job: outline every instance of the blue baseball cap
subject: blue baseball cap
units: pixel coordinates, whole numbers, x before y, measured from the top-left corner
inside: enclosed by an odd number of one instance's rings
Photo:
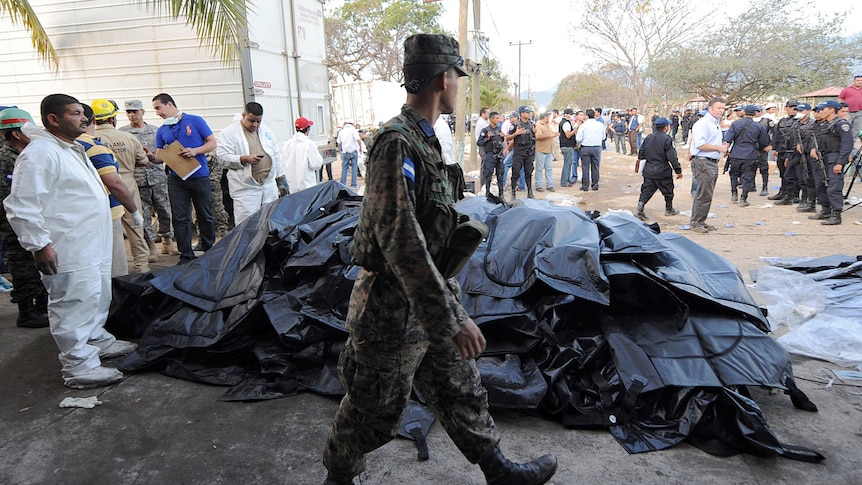
[[[818,111],[825,107],[826,106],[825,103],[822,102],[814,106],[814,111]]]
[[[530,108],[529,107],[524,105],[525,106],[520,106],[518,109],[518,113],[527,113],[532,112]]]
[[[750,105],[745,105],[743,109],[746,115],[752,115],[756,114],[756,112],[761,110],[759,106],[748,104]]]
[[[664,117],[659,117],[655,122],[655,126],[657,127],[661,127],[668,126],[670,123],[668,119]]]
[[[704,109],[700,111],[698,113],[699,116],[704,116],[706,115],[708,111],[706,109]]]
[[[822,103],[823,107],[827,107],[832,108],[836,110],[836,112],[841,109],[841,105],[838,101],[834,100],[828,100]]]
[[[808,111],[812,109],[811,105],[807,103],[798,103],[796,106],[796,110],[799,111]]]

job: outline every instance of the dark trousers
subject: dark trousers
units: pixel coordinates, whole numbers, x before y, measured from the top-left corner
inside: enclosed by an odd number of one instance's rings
[[[511,187],[516,187],[517,180],[521,170],[523,167],[526,186],[531,187],[532,176],[534,168],[534,152],[530,151],[522,151],[516,148],[513,157]]]
[[[205,252],[215,243],[215,229],[212,212],[211,189],[211,184],[208,177],[200,177],[183,180],[173,175],[168,175],[168,190],[172,211],[172,222],[175,236],[181,259],[190,260],[195,258],[191,240],[191,208],[193,203],[196,214],[200,235],[201,246]]]
[[[582,146],[580,150],[581,176],[582,189],[591,188],[596,191],[599,187],[599,175],[601,151],[601,147],[595,146]]]
[[[495,172],[499,191],[502,191],[504,184],[502,159],[493,154],[483,155],[481,167],[481,182],[486,189],[486,194],[490,193],[490,189],[492,178]]]
[[[646,204],[652,197],[657,190],[660,191],[664,198],[666,203],[666,208],[672,208],[672,204],[674,196],[674,182],[673,178],[654,179],[650,178],[644,178],[639,198],[639,203]]]
[[[637,155],[639,150],[637,143],[637,133],[636,129],[635,131],[629,131],[627,134],[630,147],[629,154],[632,155]]]
[[[820,168],[819,162],[815,160],[811,160],[811,167],[813,171],[816,197],[818,203],[820,203],[824,209],[829,209],[839,211],[843,210],[843,174],[835,174],[833,170],[838,158],[838,153],[824,153],[826,178],[824,179],[823,169]]]
[[[760,164],[759,160],[739,160],[739,169],[741,181],[741,186],[742,198],[746,198],[747,194],[756,190],[755,176]],[[733,164],[735,159],[731,159]]]

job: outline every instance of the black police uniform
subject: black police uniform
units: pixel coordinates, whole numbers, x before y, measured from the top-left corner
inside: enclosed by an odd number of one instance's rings
[[[643,173],[644,181],[642,185],[638,203],[638,214],[643,216],[643,208],[658,189],[665,198],[666,210],[666,216],[676,211],[673,208],[674,188],[673,173],[681,175],[682,171],[674,145],[671,137],[663,131],[656,131],[645,138],[638,153],[638,160],[647,160]]]
[[[849,123],[844,119],[836,117],[830,121],[824,121],[818,126],[815,134],[820,153],[823,158],[824,166],[826,173],[826,183],[817,185],[818,195],[818,200],[823,200],[823,213],[829,212],[822,224],[827,225],[841,224],[841,211],[843,207],[843,171],[839,170],[837,174],[833,171],[836,165],[843,166],[848,163],[849,157],[853,147],[853,136]],[[818,170],[815,180],[818,176],[822,177],[822,170]]]
[[[768,180],[769,162],[768,164],[769,153],[762,150],[758,151],[758,168],[761,175],[762,183],[762,188],[759,195],[764,196],[768,195]],[[776,123],[771,118],[762,117],[759,122],[765,129],[769,140],[767,146],[772,145],[775,138]]]
[[[795,134],[793,127],[796,122],[793,116],[787,116],[778,121],[775,131],[774,145],[773,146],[777,153],[776,163],[782,183],[779,193],[775,196],[770,197],[771,200],[777,200],[776,205],[791,205],[794,198],[798,199],[799,193],[799,181],[798,170],[799,160],[796,145]]]
[[[501,127],[498,122],[497,126],[488,126],[482,129],[477,140],[477,145],[483,148],[483,153],[481,169],[481,178],[486,190],[486,194],[490,194],[491,178],[496,171],[499,198],[503,198],[503,188],[504,184],[503,175],[503,151],[504,147]]]
[[[817,122],[810,116],[803,121],[797,121],[796,128],[798,135],[797,144],[801,145],[800,164],[800,178],[802,189],[802,195],[797,211],[802,212],[816,212],[816,194],[815,179],[814,175],[817,162],[810,157],[810,153],[814,146],[814,136],[817,126]]]
[[[509,133],[510,135],[520,128],[524,129],[525,133],[515,137],[513,147],[512,180],[511,184],[512,190],[512,199],[516,197],[517,180],[523,167],[525,180],[529,198],[533,198],[532,187],[532,176],[534,168],[534,162],[536,143],[536,137],[534,131],[535,125],[531,120],[523,121],[519,119],[512,124]]]
[[[739,183],[737,177],[741,179],[742,191],[739,201],[741,205],[747,205],[747,194],[756,190],[754,178],[760,162],[759,155],[769,143],[769,138],[763,125],[756,122],[751,118],[745,118],[734,121],[731,126],[723,136],[723,142],[732,143],[729,157],[731,164],[731,186],[732,194],[736,195],[736,188]]]

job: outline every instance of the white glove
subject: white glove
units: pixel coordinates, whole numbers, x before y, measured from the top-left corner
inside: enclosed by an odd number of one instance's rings
[[[133,222],[133,227],[138,228],[142,227],[143,223],[143,217],[140,212],[141,211],[134,211],[136,212],[132,212]]]

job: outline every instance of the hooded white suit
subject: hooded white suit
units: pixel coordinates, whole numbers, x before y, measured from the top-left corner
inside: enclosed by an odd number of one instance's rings
[[[282,149],[284,165],[283,169],[292,194],[314,186],[318,183],[316,172],[323,166],[323,160],[318,150],[317,144],[305,134],[297,131],[292,138],[285,142]]]

